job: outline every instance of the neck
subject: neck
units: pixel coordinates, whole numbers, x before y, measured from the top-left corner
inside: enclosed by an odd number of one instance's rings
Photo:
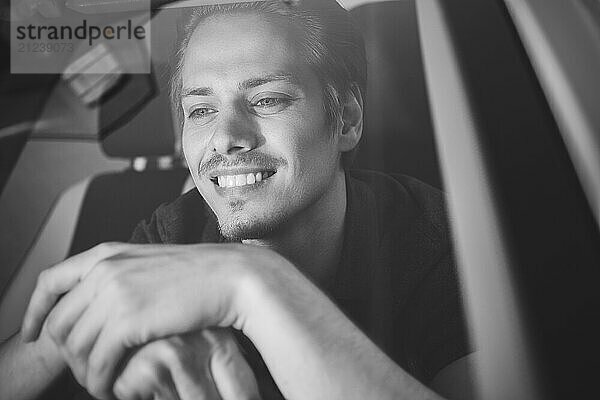
[[[344,222],[346,210],[346,186],[344,172],[340,171],[335,177],[330,190],[314,204],[291,220],[267,238],[251,240],[245,240],[244,243],[268,247],[278,252],[292,262],[310,278],[317,283],[324,284],[331,279],[341,256],[344,234]]]

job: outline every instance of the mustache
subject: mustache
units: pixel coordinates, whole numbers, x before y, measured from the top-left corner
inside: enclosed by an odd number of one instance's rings
[[[283,158],[275,157],[259,152],[255,153],[241,153],[234,158],[235,159],[227,158],[220,154],[216,153],[199,165],[198,170],[199,175],[206,175],[211,171],[218,168],[228,168],[248,165],[261,167],[267,170],[274,170],[287,165],[287,161]]]

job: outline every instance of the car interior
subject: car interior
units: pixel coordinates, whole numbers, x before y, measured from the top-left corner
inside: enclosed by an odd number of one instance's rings
[[[406,174],[446,191],[471,339],[477,351],[473,377],[481,399],[539,399],[579,397],[593,392],[596,372],[600,371],[600,328],[595,327],[600,308],[600,115],[600,2],[593,0],[566,2],[559,0],[339,0],[351,13],[365,37],[369,70],[364,133],[353,167]],[[151,74],[116,73],[105,76],[78,74],[11,74],[9,11],[4,5],[0,13],[0,195],[0,340],[6,340],[18,330],[37,276],[43,269],[105,241],[127,241],[136,225],[158,206],[194,188],[186,166],[169,97],[170,62],[179,13],[201,1],[151,1],[150,19],[145,21],[137,0],[131,0],[120,15],[137,17],[153,30],[146,49],[151,56]],[[105,2],[70,2],[94,14]],[[101,49],[93,57],[112,58],[109,50]]]

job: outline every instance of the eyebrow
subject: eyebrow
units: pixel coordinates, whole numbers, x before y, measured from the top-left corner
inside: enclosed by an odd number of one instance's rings
[[[195,88],[185,88],[182,93],[182,97],[195,96],[209,96],[214,94],[214,92],[211,88],[207,87],[199,87]]]
[[[273,82],[282,81],[293,85],[297,85],[299,81],[292,74],[286,73],[277,73],[275,74],[271,74],[260,77],[255,78],[251,78],[239,84],[238,87],[241,90],[245,90],[257,87]]]
[[[264,85],[273,82],[283,81],[293,85],[297,85],[299,81],[293,74],[285,73],[276,73],[248,79],[242,82],[238,86],[238,90],[246,90]],[[192,87],[190,88],[185,88],[182,92],[182,97],[193,96],[210,96],[215,94],[214,90],[209,87]]]

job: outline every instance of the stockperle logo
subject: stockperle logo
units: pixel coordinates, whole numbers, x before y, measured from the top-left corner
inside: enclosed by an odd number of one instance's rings
[[[137,0],[137,9],[133,12],[112,11],[106,7],[106,2],[99,2],[104,5],[102,12],[94,13],[85,1],[78,2],[59,0],[11,0],[11,72],[15,74],[42,73],[54,73],[63,74],[75,65],[80,67],[78,74],[134,73],[150,73],[150,1]],[[110,57],[111,62],[98,62],[97,54]]]

